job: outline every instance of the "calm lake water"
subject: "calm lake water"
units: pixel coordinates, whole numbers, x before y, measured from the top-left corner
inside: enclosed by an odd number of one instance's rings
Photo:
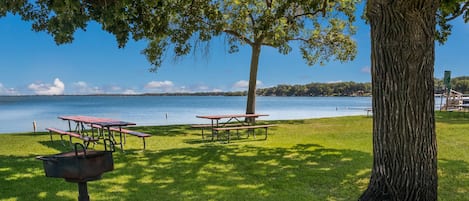
[[[37,121],[38,131],[43,131],[47,127],[67,128],[68,124],[56,117],[64,115],[83,115],[113,118],[133,122],[139,125],[159,125],[205,123],[209,123],[208,120],[195,118],[196,115],[236,114],[245,112],[246,97],[200,96],[31,96],[9,97],[2,96],[0,100],[0,133],[23,132],[32,132],[32,122]],[[371,107],[371,97],[257,97],[256,106],[256,113],[263,113],[271,115],[260,119],[269,120],[304,119],[309,118],[330,117],[356,115],[366,115],[365,109]]]

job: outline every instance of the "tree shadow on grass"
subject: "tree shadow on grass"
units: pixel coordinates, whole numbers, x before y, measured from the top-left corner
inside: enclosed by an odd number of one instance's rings
[[[251,200],[345,200],[356,199],[364,186],[359,186],[361,180],[368,178],[367,170],[370,166],[371,156],[367,153],[350,150],[327,149],[317,145],[309,144],[298,145],[291,148],[266,148],[246,146],[209,144],[201,147],[193,148],[186,148],[125,154],[118,152],[114,153],[115,171],[105,173],[102,180],[88,183],[91,200]],[[41,161],[36,160],[34,156],[19,157],[15,156],[0,156],[0,182],[1,188],[0,199],[15,199],[19,201],[34,200],[75,200],[78,194],[76,184],[66,182],[62,179],[50,178],[45,177]]]
[[[39,141],[40,145],[41,143],[42,145],[52,149],[57,150],[57,153],[62,152],[66,152],[74,150],[74,148],[72,144],[67,140],[65,140],[61,141],[60,138],[58,140],[50,141]]]
[[[211,131],[206,129],[204,132],[204,138],[201,133],[189,133],[197,137],[193,138],[184,140],[182,141],[188,144],[214,143],[228,144],[228,135],[230,135],[230,139],[229,143],[238,143],[258,141],[264,141],[268,140],[276,132],[276,128],[274,127],[268,129],[268,134],[266,139],[265,133],[265,129],[256,129],[252,131],[244,130],[225,132],[219,132],[217,137],[217,135],[212,136]]]
[[[207,144],[200,147],[129,153],[114,152],[115,170],[104,174],[102,180],[89,182],[88,187],[91,200],[234,200],[355,200],[366,187],[369,178],[372,156],[368,153],[352,150],[332,149],[313,144],[302,144],[289,148],[269,148],[249,146],[242,146],[235,144],[222,145],[218,144]],[[16,200],[20,201],[39,200],[76,200],[78,194],[77,185],[60,179],[45,177],[41,161],[37,160],[33,154],[29,156],[0,156],[0,200]],[[463,200],[469,196],[469,165],[466,161],[446,160],[439,160],[439,200]],[[50,146],[61,149],[59,143],[54,143]]]
[[[76,200],[77,194],[72,197],[62,196],[62,192],[76,191],[76,184],[73,189],[70,184],[65,185],[63,180],[58,181],[58,180],[53,181],[49,178],[45,177],[41,161],[35,159],[36,156],[31,155],[29,156],[0,156],[0,200],[15,200],[19,201],[36,200]]]
[[[292,125],[303,124],[307,121],[305,120],[266,120],[268,121],[263,121],[261,122],[265,122],[269,124],[287,124]]]
[[[327,149],[317,145],[309,144],[298,145],[291,148],[267,148],[246,146],[209,144],[204,146],[195,148],[186,148],[125,154],[116,151],[114,155],[115,165],[115,170],[104,174],[104,179],[88,183],[91,200],[325,200],[329,199],[342,200],[356,199],[364,186],[360,186],[360,181],[368,177],[367,170],[370,166],[371,156],[367,153],[350,150]],[[0,199],[33,200],[75,200],[78,193],[76,184],[68,183],[61,179],[45,177],[42,167],[42,162],[37,160],[32,156],[21,157],[13,156],[0,156],[0,183],[1,187]]]
[[[171,125],[167,126],[155,126],[135,127],[130,128],[133,130],[142,132],[150,134],[153,136],[176,136],[187,135],[187,131],[190,130],[188,125]]]
[[[207,146],[200,148],[189,148],[169,150],[160,152],[144,153],[143,158],[136,155],[126,155],[119,159],[134,162],[122,164],[121,168],[110,174],[115,174],[112,178],[122,177],[127,182],[119,188],[129,190],[124,193],[114,192],[113,196],[119,197],[123,196],[135,200],[145,200],[149,197],[138,197],[142,194],[150,195],[157,200],[313,200],[342,199],[346,200],[355,199],[361,191],[356,182],[369,176],[363,171],[369,168],[370,155],[362,152],[347,150],[326,149],[316,145],[307,144],[296,146],[292,148],[271,148],[228,146]],[[119,182],[117,180],[109,179],[109,181]]]

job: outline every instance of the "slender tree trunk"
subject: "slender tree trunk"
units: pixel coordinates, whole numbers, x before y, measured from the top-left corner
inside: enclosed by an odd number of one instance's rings
[[[358,200],[365,201],[376,200],[405,201],[413,201],[418,200],[437,201],[437,154],[434,112],[434,81],[433,77],[434,65],[434,52],[435,20],[438,0],[367,0],[367,16],[370,21],[372,48],[371,52],[373,107],[373,147],[374,161],[369,186]]]
[[[261,49],[261,45],[256,43],[252,47],[252,51],[250,68],[250,72],[249,85],[247,98],[246,114],[254,114],[255,112],[256,89],[258,65]]]

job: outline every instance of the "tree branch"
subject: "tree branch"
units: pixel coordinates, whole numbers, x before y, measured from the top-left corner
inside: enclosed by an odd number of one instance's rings
[[[306,42],[307,43],[311,41],[309,39],[301,38],[290,38],[292,39],[288,39],[288,41],[299,41]]]
[[[249,13],[249,16],[251,20],[253,27],[255,26],[255,20],[252,14],[253,13]]]
[[[469,1],[467,1],[456,13],[452,13],[452,16],[448,18],[445,19],[448,21],[450,21],[458,17],[464,13],[464,11],[468,9],[469,7]]]
[[[223,32],[224,32],[233,36],[234,36],[239,39],[243,41],[252,46],[253,44],[254,46],[254,42],[253,42],[244,36],[233,30],[223,30]]]
[[[328,0],[324,0],[322,7],[322,8],[314,12],[311,12],[303,13],[293,16],[293,19],[295,19],[299,17],[308,16],[306,15],[311,15],[312,17],[321,12],[322,12],[324,18],[326,14],[326,10],[328,5]]]
[[[262,42],[264,43],[260,43],[264,46],[269,46],[275,48],[279,47],[279,45],[277,45],[270,43]]]
[[[268,8],[271,8],[272,0],[266,0],[266,4]]]

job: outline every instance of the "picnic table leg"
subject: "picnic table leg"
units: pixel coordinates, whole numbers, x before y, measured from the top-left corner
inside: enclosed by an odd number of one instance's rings
[[[79,134],[83,136],[85,133],[85,127],[83,122],[80,123],[80,129],[79,127],[80,131],[79,129]]]
[[[211,119],[212,130],[212,134],[211,141],[215,140],[214,139],[215,134],[217,137],[218,140],[218,131],[213,130],[213,128],[218,127],[218,120],[216,120],[216,127],[214,124],[214,119]]]
[[[72,131],[71,127],[71,123],[69,119],[68,121],[69,131]]]
[[[94,130],[93,124],[90,124],[92,136],[93,139],[94,137],[95,139]]]
[[[71,146],[72,145],[73,147],[72,137],[73,136],[69,136],[69,141]]]
[[[122,137],[122,133],[121,126],[119,126],[119,130],[120,140],[121,149],[124,150],[123,147]],[[125,133],[124,135],[124,140],[125,138]]]
[[[98,128],[98,138],[106,139],[105,138],[104,131],[104,128],[102,127],[100,128]]]
[[[76,122],[75,131],[78,132],[79,132],[79,122]],[[72,131],[71,129],[70,131]]]
[[[110,127],[107,127],[108,133],[108,140],[113,143],[116,144],[117,143],[113,135],[111,129],[110,131]],[[104,129],[104,128],[105,127],[101,128]]]

